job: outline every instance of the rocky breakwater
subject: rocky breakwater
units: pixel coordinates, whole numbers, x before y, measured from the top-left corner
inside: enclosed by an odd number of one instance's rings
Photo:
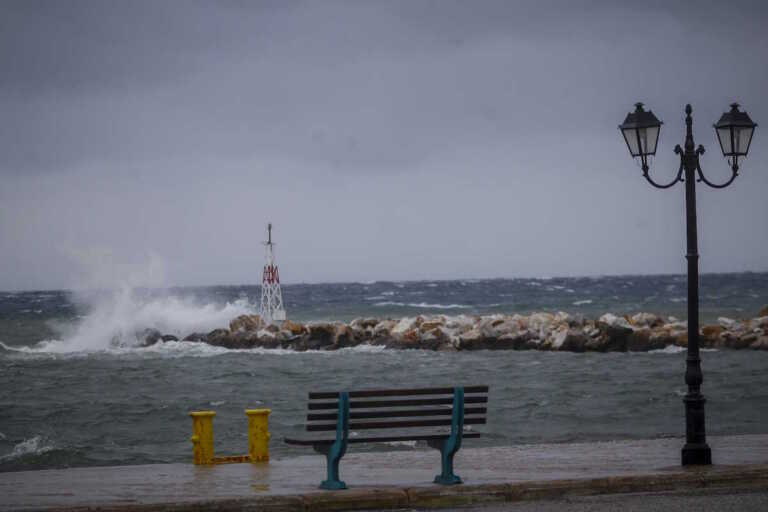
[[[582,352],[645,351],[663,349],[668,346],[687,347],[687,323],[672,317],[665,318],[648,313],[620,316],[608,313],[595,320],[562,312],[554,313],[539,312],[526,315],[447,316],[443,315],[410,317],[399,319],[358,318],[348,323],[333,322],[296,323],[289,320],[279,325],[266,325],[258,315],[242,315],[232,320],[228,329],[217,329],[207,333],[190,333],[180,341],[199,342],[232,349],[265,348],[281,348],[299,351],[314,350],[333,350],[361,345],[382,346],[394,349],[415,349],[449,351],[472,350],[536,350]],[[709,348],[768,350],[768,305],[756,318],[745,320],[719,318],[717,323],[700,327],[700,346]],[[144,336],[144,345],[167,341],[178,341],[177,337],[150,330]]]

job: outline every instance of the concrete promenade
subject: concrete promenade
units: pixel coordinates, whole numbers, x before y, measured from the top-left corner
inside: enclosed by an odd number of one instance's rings
[[[670,439],[474,448],[469,440],[456,457],[456,471],[465,481],[464,485],[445,487],[431,484],[434,475],[439,472],[439,453],[433,449],[392,452],[354,453],[354,447],[342,461],[341,476],[351,489],[343,491],[321,491],[316,487],[326,474],[323,456],[311,455],[259,464],[236,464],[207,467],[177,464],[67,469],[0,473],[0,511],[42,509],[76,509],[168,511],[203,510],[248,510],[301,511],[448,507],[614,493],[674,491],[702,488],[747,488],[768,489],[768,435],[709,437],[715,465],[707,468],[683,468],[678,464],[682,439]]]

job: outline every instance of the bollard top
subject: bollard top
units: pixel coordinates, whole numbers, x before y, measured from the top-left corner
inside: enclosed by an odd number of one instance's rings
[[[193,412],[189,412],[189,416],[194,417],[212,417],[216,415],[215,411],[191,411]]]
[[[271,409],[262,408],[260,409],[247,409],[245,410],[245,414],[249,416],[254,415],[268,415],[271,413]]]

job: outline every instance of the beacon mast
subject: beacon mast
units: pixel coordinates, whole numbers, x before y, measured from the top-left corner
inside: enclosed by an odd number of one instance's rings
[[[286,316],[283,304],[278,268],[274,259],[272,237],[271,239],[272,224],[268,223],[268,241],[264,242],[266,254],[266,260],[263,272],[261,290],[262,290],[260,308],[260,313],[265,322],[269,325],[276,321],[284,321]]]

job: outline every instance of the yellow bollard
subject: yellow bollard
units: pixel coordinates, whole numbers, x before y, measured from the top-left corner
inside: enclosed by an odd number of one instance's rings
[[[245,413],[248,417],[249,456],[252,463],[269,461],[269,441],[271,437],[268,428],[268,417],[271,412],[271,409],[246,409]]]
[[[194,465],[207,465],[214,464],[214,446],[213,417],[217,414],[213,411],[196,411],[189,413],[193,420],[193,436],[189,439],[193,444]]]

